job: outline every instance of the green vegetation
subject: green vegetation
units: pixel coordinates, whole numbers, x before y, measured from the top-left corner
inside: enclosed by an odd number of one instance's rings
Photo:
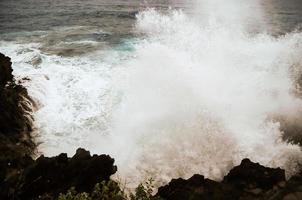
[[[82,192],[84,193],[79,193],[74,189],[76,188],[70,188],[68,192],[65,194],[60,194],[58,198],[58,200],[162,200],[161,198],[153,196],[154,188],[153,183],[153,179],[149,179],[145,184],[141,184],[136,188],[134,193],[126,194],[126,193],[117,182],[111,180],[106,182],[106,181],[96,184],[94,189],[90,194],[88,193]]]
[[[159,197],[157,197],[152,195],[154,191],[154,186],[153,181],[154,181],[151,177],[145,184],[141,184],[135,189],[135,193],[134,194],[130,194],[130,200],[163,200]]]
[[[65,194],[60,194],[59,198],[57,199],[60,200],[91,200],[91,199],[88,193],[82,192],[84,193],[77,193],[74,187],[73,187]]]

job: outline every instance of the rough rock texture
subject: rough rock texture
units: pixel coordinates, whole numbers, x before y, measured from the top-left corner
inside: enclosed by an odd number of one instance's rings
[[[91,192],[96,183],[109,180],[111,175],[117,171],[117,167],[114,165],[114,159],[107,155],[95,155],[91,156],[89,152],[83,149],[78,149],[72,158],[68,158],[66,154],[63,153],[55,157],[48,158],[48,157],[41,156],[35,161],[28,157],[27,166],[26,168],[18,173],[12,174],[2,185],[0,189],[2,194],[0,199],[34,200],[47,196],[47,199],[56,199],[60,193],[64,193],[73,186],[78,192]]]
[[[10,59],[9,57],[5,57],[4,55],[0,53],[0,134],[11,135],[15,134],[19,135],[22,134],[31,135],[29,134],[32,130],[32,121],[30,113],[33,108],[33,102],[29,96],[26,89],[20,85],[15,83],[14,78],[12,74],[12,69]]]
[[[195,175],[193,176],[187,180],[181,179],[183,178],[175,179],[174,179],[167,185],[159,188],[158,193],[157,195],[164,199],[169,200],[184,200],[188,199],[192,200],[207,199],[220,199],[222,192],[222,186],[217,182],[207,179],[206,179],[201,175]]]
[[[244,190],[245,192],[254,191],[255,194],[255,190],[262,191],[271,189],[277,183],[285,181],[285,171],[279,168],[275,169],[262,166],[260,164],[251,162],[249,159],[244,159],[239,166],[234,167],[223,180],[222,183],[232,186],[234,188]]]
[[[89,192],[94,188],[95,184],[104,180],[109,180],[111,175],[115,173],[117,169],[114,165],[114,159],[113,159],[107,155],[95,155],[91,156],[89,152],[83,149],[78,149],[76,153],[72,158],[68,158],[66,154],[61,154],[55,157],[49,158],[42,156],[37,159],[34,164],[27,168],[21,176],[23,181],[17,186],[17,192],[13,192],[12,194],[17,195],[21,199],[37,199],[39,196],[47,194],[50,196],[55,197],[60,193],[65,192],[72,187],[75,187],[76,191],[81,192]]]
[[[222,182],[218,182],[207,179],[200,175],[195,175],[187,180],[181,179],[174,179],[167,185],[159,188],[157,195],[166,200],[201,200],[205,199],[214,200],[234,200],[238,199],[242,200],[259,199],[268,200],[266,199],[277,200],[291,200],[302,199],[302,176],[300,175],[293,177],[288,181],[285,180],[285,171],[279,168],[275,169],[264,167],[257,163],[254,163],[247,159],[244,159],[239,166],[234,167],[224,178]]]
[[[1,71],[0,76],[0,87],[3,88],[7,83],[12,81],[13,79],[12,70],[13,72],[11,65],[12,64],[10,58],[0,53],[0,67]]]
[[[33,104],[25,88],[20,85],[16,84],[12,72],[12,68],[10,58],[7,57],[0,53],[0,153],[0,188],[3,188],[3,186],[8,180],[13,181],[13,180],[9,178],[21,172],[26,166],[31,163],[31,158],[27,155],[31,155],[35,148],[35,145],[30,134],[32,130],[32,119],[30,114],[33,108]],[[0,190],[0,200],[2,195]]]
[[[61,192],[65,192],[71,187],[75,187],[78,192],[85,191],[89,192],[97,182],[104,180],[109,180],[109,177],[116,172],[116,166],[113,165],[114,160],[106,155],[95,155],[91,156],[89,152],[79,148],[76,153],[72,158],[68,158],[66,154],[61,154],[57,157],[47,158],[43,156],[34,161],[31,157],[36,147],[31,134],[33,125],[31,115],[34,107],[34,103],[29,96],[26,89],[22,86],[16,83],[12,74],[12,64],[9,58],[0,53],[0,199],[31,199],[38,199],[40,195],[49,194],[50,197],[55,197]]]

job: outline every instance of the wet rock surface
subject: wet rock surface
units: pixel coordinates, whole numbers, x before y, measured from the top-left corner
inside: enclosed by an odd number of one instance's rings
[[[13,72],[11,65],[11,59],[0,53],[0,71],[1,69],[0,78],[0,87],[3,88],[7,83],[12,81],[13,79],[12,70]]]
[[[1,195],[1,199],[33,200],[38,199],[57,199],[60,193],[64,193],[73,187],[78,192],[91,192],[95,185],[99,182],[109,180],[111,175],[117,171],[117,168],[114,164],[114,159],[107,155],[95,155],[91,156],[89,152],[83,149],[78,149],[73,157],[69,158],[63,153],[55,157],[50,158],[42,156],[35,160],[29,157],[23,158],[24,165],[25,167],[21,170],[9,176],[2,184],[0,189]]]
[[[166,200],[201,200],[205,199],[218,200],[233,200],[237,199],[244,200],[261,199],[265,200],[269,199],[273,200],[302,199],[302,175],[296,175],[286,182],[285,175],[285,171],[279,168],[274,169],[265,167],[257,163],[253,163],[248,159],[244,159],[239,166],[234,167],[224,178],[220,183],[212,180],[206,179],[200,175],[195,175],[187,180],[181,179],[174,179],[167,185],[159,188],[157,195]]]
[[[31,134],[33,128],[31,114],[33,107],[33,102],[29,96],[26,89],[22,86],[16,83],[12,74],[13,70],[11,65],[12,65],[10,58],[0,53],[0,153],[0,189],[4,188],[3,185],[10,181],[14,182],[17,181],[10,178],[19,173],[32,162],[30,157],[35,149],[35,144],[32,139]],[[2,189],[0,192],[0,200],[2,195]]]
[[[109,177],[116,172],[116,166],[113,165],[114,160],[106,155],[95,155],[91,156],[89,152],[83,149],[78,149],[76,153],[72,158],[68,158],[66,153],[55,157],[49,158],[42,156],[35,160],[31,157],[35,150],[36,146],[31,133],[33,129],[33,119],[31,115],[34,108],[34,103],[23,86],[18,84],[14,79],[12,65],[10,58],[0,53],[0,153],[0,199],[36,199],[41,195],[46,193],[53,197],[57,196],[60,192],[64,192],[71,187],[75,187],[79,191],[90,191],[98,181],[109,180]]]
[[[49,158],[42,156],[37,159],[34,163],[27,168],[21,176],[22,178],[22,183],[17,185],[17,194],[20,199],[35,199],[40,196],[47,194],[53,197],[57,197],[60,193],[65,192],[73,186],[78,192],[88,192],[92,190],[96,183],[109,180],[111,175],[115,173],[117,169],[114,165],[114,159],[107,155],[95,155],[91,156],[89,152],[83,149],[78,149],[76,153],[72,158],[68,158],[66,154],[63,153],[55,157]]]
[[[33,108],[33,102],[29,96],[26,89],[22,85],[16,84],[12,72],[13,72],[11,64],[12,64],[9,57],[7,57],[0,53],[0,133],[5,135],[20,134],[25,134],[29,135],[32,130],[32,123],[31,112]]]

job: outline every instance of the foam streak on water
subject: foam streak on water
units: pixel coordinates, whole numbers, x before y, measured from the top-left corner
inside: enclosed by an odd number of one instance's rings
[[[96,52],[87,55],[69,58],[40,54],[37,44],[19,45],[8,43],[1,49],[11,57],[15,63],[15,73],[22,76],[27,75],[33,80],[27,85],[31,93],[40,103],[41,108],[35,115],[39,135],[40,151],[47,155],[54,155],[61,152],[73,153],[76,148],[80,146],[88,149],[94,153],[108,153],[116,159],[120,178],[136,183],[153,176],[160,185],[176,177],[188,177],[195,173],[200,173],[210,178],[219,179],[232,167],[239,163],[241,159],[247,157],[267,166],[285,168],[288,175],[295,172],[298,162],[302,161],[300,147],[282,141],[279,123],[274,120],[274,115],[294,116],[301,112],[302,105],[301,99],[296,95],[297,91],[296,82],[300,75],[302,60],[302,33],[293,33],[277,38],[264,33],[250,34],[234,14],[229,21],[219,20],[216,15],[205,22],[176,10],[169,10],[166,14],[150,9],[138,14],[137,18],[136,31],[144,34],[144,38],[135,43],[131,54],[112,50],[104,53]],[[41,65],[35,68],[25,63],[26,59],[36,54],[40,55],[43,61]],[[34,51],[20,51],[28,48]]]

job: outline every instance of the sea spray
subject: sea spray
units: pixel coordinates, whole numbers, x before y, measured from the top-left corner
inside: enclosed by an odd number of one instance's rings
[[[220,2],[218,15],[207,14],[206,9],[199,11],[208,18],[200,18],[198,14],[189,15],[180,10],[171,9],[163,14],[155,9],[149,9],[138,14],[135,30],[140,37],[134,42],[127,42],[132,47],[112,49],[69,58],[46,54],[35,44],[21,44],[5,43],[1,49],[15,60],[16,73],[29,76],[31,80],[28,84],[30,93],[40,104],[40,109],[35,116],[38,129],[41,153],[48,155],[55,155],[61,152],[72,154],[79,145],[95,153],[106,153],[114,157],[118,166],[118,177],[134,186],[152,176],[158,185],[168,182],[172,178],[183,177],[187,178],[196,173],[215,179],[221,179],[231,167],[238,164],[245,157],[270,167],[283,167],[289,176],[296,172],[298,163],[302,161],[300,147],[283,141],[279,122],[273,117],[279,115],[294,116],[301,112],[301,103],[297,84],[301,74],[302,33],[290,33],[284,36],[274,37],[266,33],[252,32],[241,18],[242,12],[237,13],[242,6],[235,1],[229,5],[229,9],[223,10],[225,3]],[[42,61],[38,67],[34,67],[24,60],[34,53],[41,55]],[[244,7],[244,15],[252,12],[251,7]],[[213,4],[209,4],[209,8],[214,9]],[[232,15],[225,14],[230,11]]]
[[[136,180],[146,176],[156,176],[163,183],[174,177],[188,177],[194,173],[199,173],[211,178],[220,179],[233,164],[238,164],[244,156],[268,166],[286,168],[289,175],[295,172],[297,162],[301,160],[300,147],[286,143],[281,139],[282,133],[279,129],[279,124],[271,116],[278,114],[290,115],[301,111],[301,101],[295,94],[296,84],[292,78],[291,69],[301,65],[301,59],[296,52],[301,52],[300,42],[302,38],[301,34],[295,33],[279,38],[275,38],[266,34],[250,35],[242,29],[231,29],[227,26],[223,26],[215,24],[205,25],[192,20],[180,11],[172,11],[168,14],[162,14],[153,9],[138,14],[137,29],[147,35],[146,39],[137,45],[136,56],[127,63],[125,70],[127,84],[123,83],[118,86],[125,94],[119,109],[114,114],[112,131],[122,150],[116,154],[126,159],[120,166],[129,166],[120,168],[119,173],[130,175],[130,180]]]

